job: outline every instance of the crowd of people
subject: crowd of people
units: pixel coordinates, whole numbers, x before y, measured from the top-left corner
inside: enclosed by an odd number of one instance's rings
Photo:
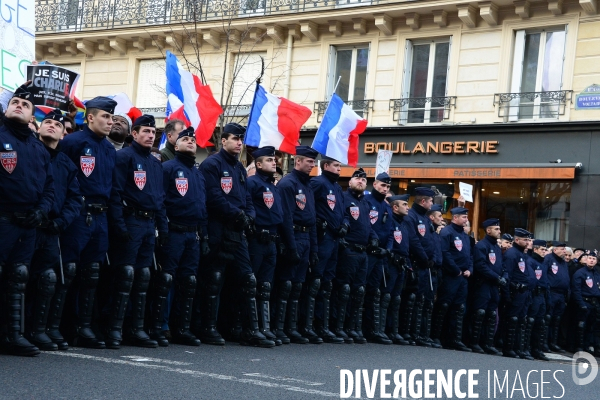
[[[0,127],[1,160],[0,179],[0,278],[2,286],[2,350],[8,354],[31,356],[74,346],[99,349],[119,349],[122,344],[152,348],[173,343],[195,346],[202,344],[224,345],[226,340],[267,348],[292,343],[366,343],[414,345],[547,361],[545,351],[584,350],[600,356],[600,272],[595,251],[571,250],[562,241],[549,243],[520,227],[503,236],[498,218],[484,220],[485,237],[476,242],[470,234],[469,211],[462,203],[450,210],[452,218],[447,224],[430,188],[418,187],[409,195],[392,195],[390,175],[378,174],[367,194],[367,174],[360,168],[354,171],[344,192],[339,184],[341,163],[306,146],[297,146],[291,172],[281,178],[275,148],[267,146],[253,150],[254,166],[251,177],[239,160],[246,128],[233,122],[224,126],[220,149],[197,165],[195,132],[174,119],[166,125],[167,144],[162,151],[152,151],[156,135],[155,117],[145,114],[133,121],[125,114],[115,116],[116,101],[101,96],[86,102],[86,123],[79,132],[68,132],[69,120],[58,110],[48,113],[34,133],[30,126],[34,108],[26,84],[13,92]],[[310,176],[320,155],[320,175]]]

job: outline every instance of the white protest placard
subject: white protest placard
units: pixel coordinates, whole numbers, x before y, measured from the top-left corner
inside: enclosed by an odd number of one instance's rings
[[[459,182],[459,190],[462,197],[468,202],[473,202],[473,185],[462,182]]]
[[[376,171],[375,176],[383,172],[389,172],[389,167],[390,165],[393,152],[389,150],[379,150],[378,153],[376,163]]]
[[[13,91],[26,81],[26,66],[35,60],[35,5],[34,0],[0,0],[0,87]]]

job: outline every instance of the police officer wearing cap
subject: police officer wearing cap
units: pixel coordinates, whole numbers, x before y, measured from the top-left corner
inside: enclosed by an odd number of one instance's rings
[[[412,268],[410,260],[410,246],[417,243],[418,238],[410,233],[410,227],[405,219],[409,212],[408,202],[410,195],[406,194],[404,195],[397,195],[388,197],[387,200],[391,207],[393,217],[392,226],[392,231],[393,239],[390,259],[388,263],[386,275],[387,285],[382,286],[382,299],[390,298],[390,306],[385,314],[383,306],[381,316],[382,320],[381,325],[386,327],[386,332],[389,338],[394,344],[403,345],[411,344],[399,333],[400,317],[401,294],[406,271],[410,271]]]
[[[36,249],[33,255],[28,287],[27,308],[30,312],[26,333],[29,340],[42,350],[64,350],[69,347],[59,330],[62,313],[67,290],[75,275],[74,267],[69,264],[63,266],[60,257],[59,235],[69,226],[79,213],[83,202],[77,178],[77,168],[67,156],[61,152],[59,142],[64,132],[64,115],[57,109],[48,113],[41,122],[38,134],[51,158],[54,182],[54,200],[48,216],[37,229],[36,240]]]
[[[547,313],[550,317],[549,342],[549,349],[554,352],[561,352],[565,351],[558,345],[558,339],[562,317],[566,308],[566,304],[570,296],[570,277],[567,263],[563,259],[566,244],[563,242],[554,242],[552,252],[544,257],[544,263],[549,283],[550,293],[547,305],[548,310]]]
[[[25,84],[16,90],[9,101],[0,131],[0,155],[1,159],[0,178],[0,233],[3,237],[0,241],[0,276],[2,280],[3,306],[5,327],[2,342],[5,351],[11,354],[25,356],[33,356],[39,354],[39,349],[21,335],[23,321],[21,308],[29,273],[29,267],[35,244],[36,227],[40,225],[52,208],[54,197],[54,188],[51,158],[41,142],[34,137],[27,124],[35,112],[31,94]],[[47,283],[51,284],[49,275]]]
[[[367,329],[367,336],[371,341],[381,344],[393,344],[385,333],[385,325],[381,325],[381,316],[386,314],[390,301],[389,292],[382,296],[381,289],[388,285],[384,281],[385,272],[388,268],[388,259],[392,246],[393,237],[392,232],[392,211],[386,197],[391,185],[391,176],[384,172],[377,175],[373,185],[373,192],[364,196],[370,208],[369,217],[372,226],[378,237],[380,247],[372,250],[368,255],[369,264],[368,265],[365,301],[365,325]]]
[[[435,234],[432,236],[435,242],[434,267],[427,270],[419,271],[423,278],[420,278],[420,284],[418,288],[417,296],[424,299],[421,326],[421,334],[422,340],[428,343],[435,348],[442,347],[431,339],[431,327],[433,314],[434,302],[437,292],[439,282],[438,277],[442,278],[440,268],[442,263],[441,240],[439,234],[445,225],[442,213],[443,209],[441,205],[437,204],[433,204],[430,209],[426,214],[430,220],[434,230]],[[426,283],[431,279],[431,284]]]
[[[336,293],[335,335],[344,339],[345,343],[353,343],[364,344],[368,342],[362,333],[362,323],[363,305],[367,278],[368,260],[366,252],[379,249],[379,241],[376,233],[373,229],[369,216],[370,206],[364,198],[364,192],[366,188],[367,176],[364,169],[360,168],[353,173],[349,183],[349,187],[344,193],[344,204],[346,217],[349,222],[349,227],[346,242],[340,256],[334,282]],[[350,308],[347,312],[349,297],[350,299]],[[348,313],[349,318],[345,318]]]
[[[111,193],[116,154],[114,147],[105,139],[109,134],[113,123],[112,116],[117,103],[113,100],[105,97],[97,97],[86,102],[86,124],[82,130],[68,135],[61,142],[62,152],[67,155],[78,168],[77,178],[80,185],[80,191],[84,199],[84,204],[79,214],[61,236],[63,266],[68,270],[76,269],[76,284],[72,285],[67,300],[70,305],[69,316],[76,314],[76,335],[73,339],[75,346],[94,348],[105,348],[105,343],[97,338],[91,326],[94,306],[100,271],[100,264],[105,261],[108,248],[108,226],[106,214]]]
[[[190,127],[180,132],[174,146],[175,158],[162,164],[166,214],[169,221],[169,238],[165,245],[159,247],[159,258],[162,269],[154,277],[154,287],[152,293],[151,313],[149,335],[161,345],[169,343],[162,331],[163,316],[169,292],[174,284],[174,297],[169,320],[172,342],[196,347],[201,343],[190,330],[193,303],[197,287],[197,271],[200,260],[207,256],[210,250],[208,242],[205,180],[201,172],[194,166],[197,147],[194,129]]]
[[[281,346],[282,342],[271,332],[270,315],[270,301],[277,257],[277,241],[280,240],[289,245],[295,239],[291,237],[279,237],[284,218],[282,207],[282,201],[279,192],[274,183],[274,176],[276,169],[275,147],[266,146],[255,150],[251,155],[255,158],[256,174],[248,178],[248,190],[251,195],[256,214],[255,225],[255,234],[250,237],[248,246],[252,268],[257,280],[257,296],[259,330],[269,339]]]
[[[411,228],[411,233],[420,240],[410,247],[413,272],[407,276],[407,290],[405,290],[406,306],[404,312],[413,316],[412,320],[406,314],[405,321],[410,322],[410,326],[403,327],[410,330],[410,334],[406,333],[405,339],[422,346],[429,347],[433,345],[422,337],[421,329],[426,290],[432,290],[431,271],[436,265],[436,247],[437,243],[434,238],[435,230],[426,213],[432,208],[435,193],[428,187],[417,187],[414,192],[414,199],[413,204],[407,216],[406,220]]]
[[[341,162],[321,154],[321,175],[311,179],[310,186],[313,191],[317,218],[318,256],[319,262],[309,270],[308,287],[314,287],[313,281],[320,280],[320,288],[317,296],[315,308],[315,323],[316,331],[323,341],[329,343],[343,343],[343,339],[338,337],[329,329],[330,315],[330,304],[335,274],[338,258],[339,241],[344,238],[348,230],[348,222],[344,212],[343,191],[338,182],[341,170]]]
[[[451,314],[451,319],[449,324],[451,328],[450,339],[446,345],[454,349],[464,351],[472,351],[462,343],[462,334],[463,320],[466,308],[466,302],[468,291],[468,280],[473,270],[473,261],[469,236],[464,232],[464,227],[468,221],[468,209],[461,207],[451,208],[452,223],[443,228],[440,234],[441,248],[443,257],[442,266],[443,279],[439,289],[436,311],[433,319],[432,334],[432,339],[440,344],[444,323],[449,310]]]
[[[471,330],[469,340],[470,347],[473,352],[497,355],[502,354],[494,346],[494,338],[496,327],[497,310],[500,299],[499,288],[508,284],[503,272],[503,258],[502,251],[498,244],[498,240],[501,236],[500,219],[493,218],[485,220],[482,224],[486,234],[484,238],[476,243],[473,258],[473,278],[468,282],[472,301],[471,306],[473,313],[471,319]]]
[[[528,247],[532,234],[526,230],[521,228],[515,228],[513,245],[503,254],[503,267],[507,273],[509,278],[509,298],[505,308],[506,329],[502,352],[505,357],[519,358],[518,352],[522,351],[521,350],[520,340],[517,344],[517,339],[524,335],[525,323],[527,311],[530,302],[531,288],[531,275],[535,273],[527,266],[527,256],[525,252]]]
[[[108,318],[104,327],[107,347],[118,349],[123,339],[121,332],[128,301],[131,301],[131,322],[125,336],[134,346],[154,348],[158,345],[157,341],[150,338],[144,330],[144,318],[147,294],[150,282],[150,268],[153,264],[155,241],[157,228],[159,246],[165,246],[168,242],[168,231],[164,201],[163,172],[160,162],[150,153],[156,132],[154,116],[143,115],[134,120],[132,134],[134,140],[130,146],[118,152],[113,177],[113,187],[109,211],[111,235],[109,256],[112,280],[111,289],[112,294],[108,306]],[[163,274],[158,274],[156,281],[157,290],[161,291],[172,282]],[[156,338],[166,345],[159,334]]]
[[[548,359],[543,352],[544,347],[547,346],[547,342],[546,299],[549,294],[549,285],[547,275],[547,271],[543,264],[547,249],[547,242],[544,240],[536,239],[532,241],[532,250],[528,252],[527,265],[534,273],[532,277],[532,300],[527,312],[527,318],[524,339],[524,347],[523,351],[524,355],[538,359],[548,361]]]
[[[256,280],[249,257],[247,241],[244,232],[251,233],[254,225],[255,212],[250,193],[247,189],[247,175],[245,169],[238,159],[242,147],[245,129],[242,125],[230,123],[224,127],[221,137],[222,150],[209,157],[201,164],[200,169],[206,181],[208,221],[208,232],[210,251],[206,259],[200,267],[199,274],[201,283],[197,292],[199,300],[195,303],[192,322],[193,332],[205,343],[224,346],[225,342],[217,330],[217,318],[219,307],[219,300],[224,279],[225,267],[228,266],[233,287],[241,289],[241,293],[234,291],[234,295],[240,295],[241,299],[228,299],[230,306],[241,305],[244,327],[239,339],[241,344],[262,347],[274,347],[275,343],[264,336],[259,330],[256,303]],[[237,339],[237,326],[232,326],[232,337]],[[228,314],[241,315],[237,308]],[[223,298],[222,304],[227,304]]]
[[[503,253],[507,251],[512,245],[514,239],[512,235],[506,233],[502,235],[500,243],[501,248]]]
[[[575,343],[575,351],[584,351],[592,353],[591,346],[594,350],[593,353],[595,357],[600,357],[600,272],[597,268],[593,268],[595,264],[590,266],[586,266],[576,271],[571,281],[572,300],[577,308],[576,321],[577,321]],[[597,259],[597,253],[592,251],[588,254],[588,258],[592,258]]]
[[[299,302],[304,281],[310,268],[317,267],[319,261],[317,240],[315,198],[310,185],[310,173],[314,165],[319,153],[315,150],[308,146],[296,146],[295,166],[292,172],[281,179],[277,186],[282,197],[284,217],[284,224],[283,228],[288,236],[295,238],[286,250],[287,260],[281,259],[281,266],[277,272],[277,307],[275,313],[276,334],[285,344],[286,336],[291,342],[301,344],[310,343],[319,344],[324,342],[314,331],[313,325],[315,301],[320,285],[320,279],[311,280],[306,287],[303,313],[302,333],[298,329]],[[279,328],[285,317],[285,323],[284,336]],[[287,310],[283,312],[283,304],[287,300]]]

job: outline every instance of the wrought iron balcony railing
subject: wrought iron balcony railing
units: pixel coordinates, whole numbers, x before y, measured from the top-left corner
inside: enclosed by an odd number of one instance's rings
[[[559,91],[532,92],[514,93],[499,93],[495,94],[494,105],[498,104],[498,116],[503,118],[507,121],[532,120],[545,119],[558,119],[560,115],[564,115],[567,103],[572,101],[572,90],[563,90]]]
[[[445,97],[402,98],[398,99],[391,99],[389,107],[393,112],[393,120],[398,122],[399,125],[418,123],[438,123],[449,118],[451,108],[456,106],[456,96],[447,96]]]
[[[327,9],[363,6],[396,2],[401,0],[35,0],[36,32],[82,31],[89,30],[109,29],[126,26],[141,26],[156,25],[236,18],[243,18],[256,15],[267,15],[297,13]]]
[[[360,100],[346,101],[345,103],[350,106],[357,114],[363,118],[367,119],[368,117],[369,110],[372,110],[374,101],[373,99],[366,99],[364,100]],[[317,122],[321,122],[323,116],[328,106],[329,102],[327,101],[323,101],[321,102],[315,102],[314,105],[313,111],[317,113]]]

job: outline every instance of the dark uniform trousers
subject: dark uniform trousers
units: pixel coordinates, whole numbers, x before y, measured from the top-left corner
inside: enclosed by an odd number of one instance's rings
[[[305,282],[309,265],[310,247],[310,241],[309,232],[294,231],[294,233],[298,254],[300,257],[300,262],[293,266],[284,263],[286,266],[277,271],[278,273],[278,280],[283,281],[291,281],[292,284]]]
[[[21,264],[29,264],[35,247],[35,242],[36,230],[21,227],[11,221],[11,217],[6,215],[0,215],[0,231],[2,235],[0,242],[0,265]]]
[[[101,263],[106,259],[106,255],[108,248],[108,231],[107,216],[105,212],[95,213],[88,212],[84,205],[80,215],[76,217],[72,223],[61,236],[63,263],[75,263],[79,265],[85,265],[91,263]]]
[[[126,243],[116,240],[111,243],[109,254],[109,258],[112,266],[132,265],[137,270],[141,268],[148,268],[152,266],[155,241],[155,225],[154,218],[145,218],[132,215],[129,215],[124,217],[127,230],[131,235],[132,239]]]
[[[352,244],[350,247],[343,250],[341,253],[336,272],[335,283],[335,288],[337,291],[344,290],[348,287],[353,295],[350,307],[346,307],[346,320],[351,323],[357,319],[356,314],[361,314],[360,305],[364,300],[364,288],[366,284],[368,265],[368,258],[366,253],[351,248]],[[336,308],[336,317],[340,309]],[[363,291],[357,294],[358,289]],[[362,296],[361,300],[356,296]],[[362,317],[358,319],[362,322]]]
[[[172,275],[173,279],[187,277],[196,275],[200,259],[200,247],[199,238],[196,232],[181,232],[170,229],[168,242],[165,247],[160,248],[160,256],[162,271]]]
[[[255,275],[257,282],[265,282],[272,283],[274,278],[275,269],[277,257],[277,250],[275,242],[265,243],[261,242],[258,238],[252,237],[249,241],[249,252],[252,269]]]

